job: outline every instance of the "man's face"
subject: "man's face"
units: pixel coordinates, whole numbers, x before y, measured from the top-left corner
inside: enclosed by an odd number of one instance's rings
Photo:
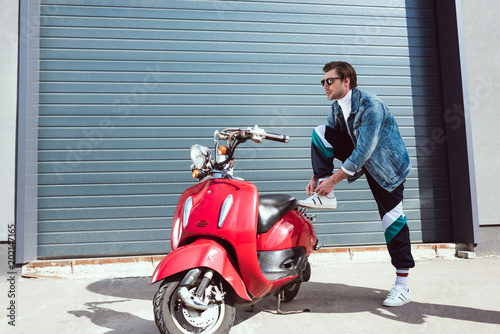
[[[325,81],[323,87],[325,90],[328,100],[337,100],[343,98],[349,91],[350,78],[346,78],[342,82],[341,79],[333,79],[331,85],[329,86],[325,79],[334,78],[338,78],[339,76],[337,73],[336,68],[325,73],[324,78]]]

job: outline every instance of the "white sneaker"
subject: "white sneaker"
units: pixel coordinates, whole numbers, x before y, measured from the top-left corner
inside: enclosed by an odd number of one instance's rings
[[[336,209],[337,207],[337,200],[335,196],[333,199],[324,196],[320,196],[315,193],[308,198],[304,200],[300,200],[297,202],[299,206],[316,209]]]
[[[384,300],[383,305],[392,307],[395,306],[401,306],[411,301],[411,296],[409,291],[408,291],[404,288],[398,285],[393,285],[393,287],[390,292],[386,299]]]

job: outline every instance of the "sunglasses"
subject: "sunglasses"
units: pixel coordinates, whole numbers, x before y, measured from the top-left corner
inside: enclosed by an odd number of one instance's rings
[[[343,79],[340,77],[331,77],[333,78],[329,78],[322,80],[321,81],[322,86],[324,86],[326,81],[326,83],[330,86],[331,84],[332,86],[333,81],[336,79]]]

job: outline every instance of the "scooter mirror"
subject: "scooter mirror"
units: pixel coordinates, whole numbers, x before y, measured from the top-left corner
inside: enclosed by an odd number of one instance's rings
[[[223,132],[222,133],[217,130],[215,130],[214,135],[214,141],[217,142],[219,140],[226,140],[230,137],[229,136],[227,133]]]

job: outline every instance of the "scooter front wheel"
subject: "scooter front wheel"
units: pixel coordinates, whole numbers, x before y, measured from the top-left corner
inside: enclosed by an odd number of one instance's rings
[[[235,311],[232,295],[219,275],[215,274],[206,288],[202,298],[206,305],[205,309],[195,308],[185,303],[181,295],[182,291],[180,286],[183,276],[177,275],[166,278],[161,285],[153,300],[155,320],[157,326],[162,334],[189,334],[193,333],[202,334],[219,334],[228,333],[234,323]],[[195,283],[190,286],[187,291],[194,296],[194,294],[201,282],[199,278]]]

